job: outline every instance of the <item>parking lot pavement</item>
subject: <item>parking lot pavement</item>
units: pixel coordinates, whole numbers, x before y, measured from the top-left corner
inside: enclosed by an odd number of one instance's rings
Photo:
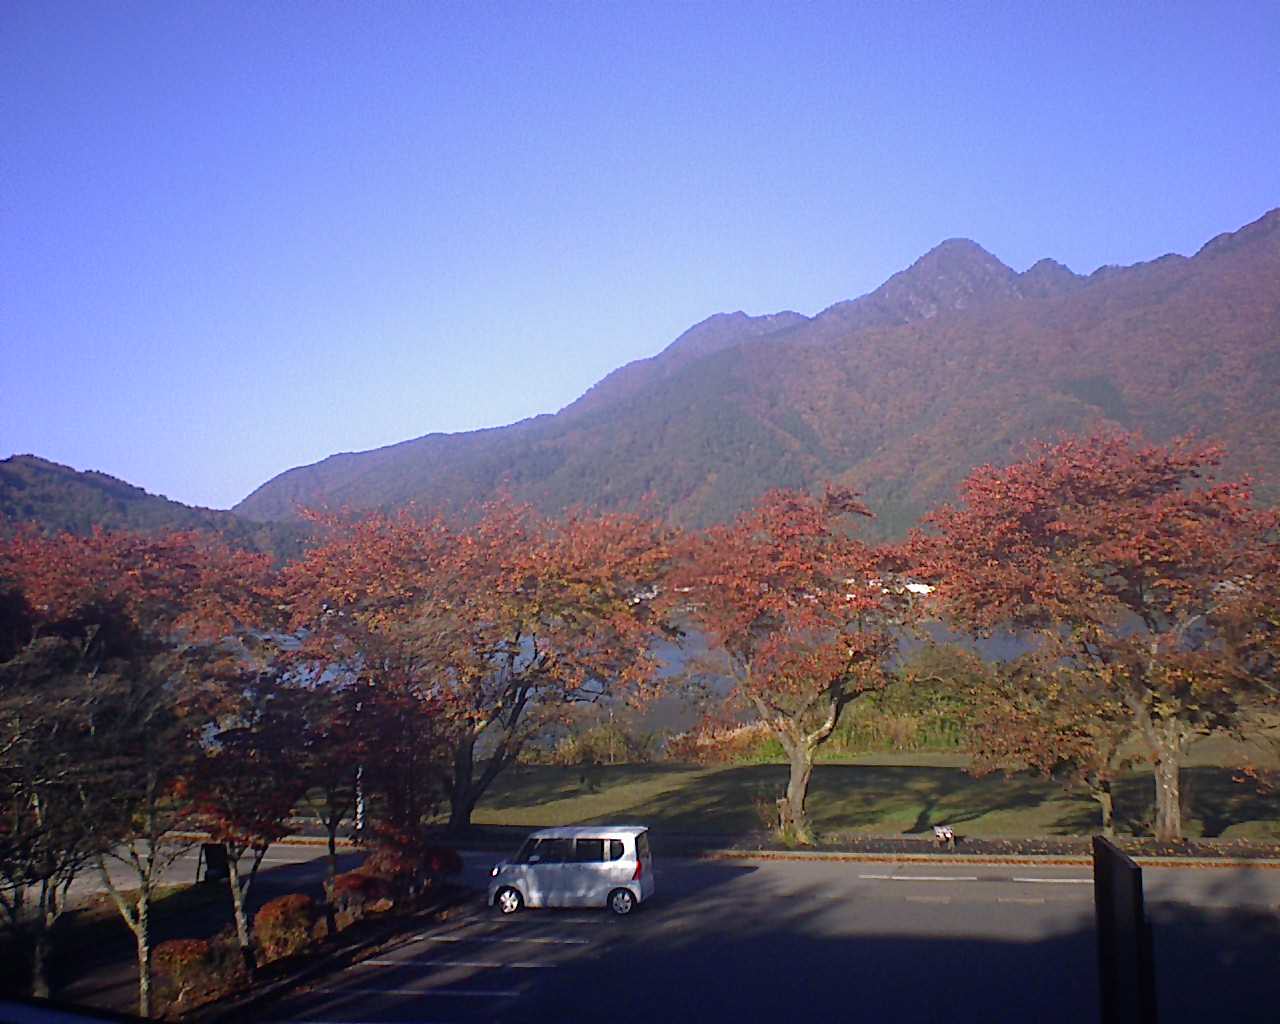
[[[336,974],[263,1011],[268,1019],[353,1024],[360,1022],[526,1021],[577,1020],[598,1008],[611,1023],[662,1020],[736,1021],[803,1015],[809,1019],[964,1022],[1034,1019],[1040,1024],[1096,1019],[1097,1001],[1091,877],[1085,868],[671,860],[658,864],[658,898],[625,919],[600,910],[527,911],[505,918],[486,907],[481,895],[459,915],[360,966]],[[1268,980],[1280,969],[1279,872],[1154,872],[1151,890],[1162,1020],[1198,1022],[1229,1006],[1232,1021],[1272,1021]],[[466,879],[480,885],[494,857],[468,857]]]
[[[532,912],[508,918],[495,916],[479,899],[460,916],[411,937],[393,951],[354,966],[305,990],[270,1012],[275,1020],[329,1022],[420,1021],[505,1020],[533,995],[542,975],[596,954],[612,933],[607,929],[616,922],[598,913]]]

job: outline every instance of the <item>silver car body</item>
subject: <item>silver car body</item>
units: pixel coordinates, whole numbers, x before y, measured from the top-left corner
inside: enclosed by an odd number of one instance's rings
[[[609,896],[619,889],[629,889],[637,904],[653,897],[656,887],[647,827],[630,825],[602,825],[549,828],[531,833],[515,856],[493,867],[488,890],[488,904],[493,906],[499,892],[509,888],[517,891],[525,907],[603,907],[609,905]]]

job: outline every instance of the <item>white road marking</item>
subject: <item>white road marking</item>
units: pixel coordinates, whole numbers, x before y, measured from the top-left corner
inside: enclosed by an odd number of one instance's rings
[[[1033,904],[1043,904],[1047,901],[1042,897],[999,897],[997,902],[1004,903]]]
[[[342,996],[349,995],[382,996],[390,995],[413,996],[417,997],[434,996],[488,998],[515,998],[523,993],[512,990],[469,990],[434,988],[395,989],[379,988],[351,988],[334,986],[309,990],[314,994]]]
[[[591,940],[576,938],[538,937],[517,937],[495,936],[487,934],[478,935],[421,935],[414,937],[411,941],[454,943],[465,943],[469,942],[480,943],[525,943],[579,945],[589,944]]]
[[[458,960],[410,958],[401,960],[383,959],[373,959],[365,960],[353,965],[354,967],[365,966],[393,967],[406,966],[423,966],[530,969],[557,966],[551,963],[516,961],[512,962],[471,960]]]
[[[935,897],[923,896],[907,896],[906,900],[910,902],[937,904],[949,904],[952,898],[948,896]]]
[[[896,875],[890,876],[888,880],[901,881],[925,881],[944,882],[977,881],[977,876],[901,876]]]
[[[1094,880],[1091,878],[1050,878],[1028,877],[1013,877],[1011,881],[1025,883],[1058,884],[1087,884],[1092,885]]]

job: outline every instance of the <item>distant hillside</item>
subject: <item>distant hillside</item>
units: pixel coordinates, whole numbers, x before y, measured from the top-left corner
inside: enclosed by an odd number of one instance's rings
[[[94,526],[115,530],[151,531],[196,529],[217,533],[235,545],[286,557],[299,549],[305,532],[298,523],[265,523],[246,520],[230,512],[190,507],[150,493],[100,472],[83,472],[30,455],[19,455],[0,461],[0,534],[19,523],[34,522],[48,532],[88,533]]]
[[[761,317],[722,313],[692,328],[658,355],[616,370],[562,412],[487,431],[423,437],[370,452],[340,455],[284,473],[255,490],[234,511],[260,521],[291,517],[301,505],[397,506],[409,501],[455,508],[504,487],[550,511],[580,502],[603,508],[632,507],[644,498],[678,524],[699,525],[730,517],[765,489],[780,485],[809,487],[831,477],[865,491],[884,532],[899,533],[923,511],[949,496],[974,464],[1008,459],[1026,440],[1107,425],[1141,430],[1155,440],[1190,431],[1226,441],[1232,456],[1228,471],[1254,473],[1264,496],[1274,499],[1280,486],[1280,376],[1280,210],[1212,241],[1191,258],[1173,255],[1128,268],[1106,267],[1085,278],[1048,259],[1018,274],[970,240],[949,240],[866,296],[834,305],[811,319],[793,312]]]

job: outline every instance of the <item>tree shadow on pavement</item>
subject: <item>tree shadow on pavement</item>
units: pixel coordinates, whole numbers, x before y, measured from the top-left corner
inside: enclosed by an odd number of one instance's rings
[[[741,890],[691,893],[643,911],[629,935],[624,929],[597,950],[588,977],[564,969],[547,978],[531,999],[498,1019],[512,1022],[580,1019],[595,1010],[590,992],[610,994],[598,1011],[613,1024],[667,1020],[714,1022],[781,1020],[963,1024],[995,1021],[1076,1024],[1099,1019],[1096,950],[1091,902],[1081,901],[1075,914],[1057,914],[1034,928],[1018,907],[1005,907],[1000,921],[991,920],[992,908],[974,902],[967,920],[951,905],[944,914],[927,903],[834,905],[825,887],[817,884],[782,901],[763,890],[756,899]],[[1200,1024],[1211,1019],[1246,1024],[1276,1020],[1273,980],[1280,965],[1280,925],[1275,914],[1256,908],[1204,908],[1164,904],[1152,915],[1161,1024]],[[876,926],[850,925],[875,910]]]

